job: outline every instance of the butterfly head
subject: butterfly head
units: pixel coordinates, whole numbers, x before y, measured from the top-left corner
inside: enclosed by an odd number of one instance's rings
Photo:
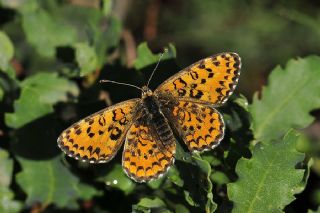
[[[152,90],[147,87],[148,86],[143,86],[142,89],[142,98],[145,98],[149,96],[152,96],[153,94]]]

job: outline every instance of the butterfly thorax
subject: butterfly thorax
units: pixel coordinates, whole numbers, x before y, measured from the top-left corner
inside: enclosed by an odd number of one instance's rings
[[[142,95],[142,103],[145,115],[148,119],[149,124],[154,126],[154,129],[156,133],[163,145],[169,145],[175,142],[174,136],[167,119],[161,110],[161,106],[157,98],[152,92],[150,89],[146,88],[143,87],[144,91]]]

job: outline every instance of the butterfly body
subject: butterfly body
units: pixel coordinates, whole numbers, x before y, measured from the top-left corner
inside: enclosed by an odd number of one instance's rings
[[[158,137],[160,142],[164,145],[171,144],[169,143],[174,143],[175,141],[174,135],[167,119],[162,111],[166,106],[161,105],[161,103],[151,90],[146,87],[141,88],[147,90],[147,92],[142,92],[142,104],[144,108],[143,111],[148,121],[148,125],[154,125],[155,131]]]
[[[222,105],[232,93],[238,81],[241,64],[240,57],[234,53],[222,53],[201,60],[184,69],[161,84],[155,91],[151,91],[147,86],[142,87],[142,97],[122,102],[102,110],[74,124],[63,132],[58,139],[58,145],[69,156],[92,163],[103,163],[111,160],[124,143],[122,158],[122,165],[125,172],[129,177],[138,182],[146,182],[157,178],[165,173],[174,162],[174,157],[176,149],[176,141],[175,136],[180,137],[190,151],[203,151],[212,149],[218,145],[224,136],[225,125],[221,114],[214,108]]]

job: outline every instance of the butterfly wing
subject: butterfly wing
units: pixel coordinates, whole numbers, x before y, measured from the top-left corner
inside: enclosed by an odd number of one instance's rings
[[[167,172],[170,167],[174,162],[174,155],[176,147],[175,142],[168,144],[165,147],[156,133],[154,125],[150,122],[146,113],[141,113],[139,118],[134,122],[128,131],[127,136],[124,147],[122,159],[122,165],[124,170],[128,176],[138,182],[146,182],[157,178],[163,174]]]
[[[203,104],[186,101],[179,101],[170,107],[166,107],[163,111],[166,116],[170,120],[171,124],[176,131],[183,140],[187,146],[190,151],[203,151],[212,149],[217,146],[224,136],[225,125],[222,116],[218,111],[211,107]]]
[[[109,161],[113,158],[121,146],[125,138],[126,133],[131,125],[134,118],[137,107],[141,100],[142,99],[132,99],[109,107],[89,116],[85,119],[81,120],[62,132],[58,139],[58,146],[67,154],[71,157],[92,163],[100,163]]]
[[[197,62],[184,69],[171,77],[163,83],[156,89],[155,94],[158,96],[169,94],[178,99],[188,101],[211,104],[215,106],[220,106],[227,100],[234,90],[239,78],[241,65],[240,57],[235,53],[222,53],[204,59]]]
[[[240,73],[241,63],[240,57],[235,53],[221,53],[201,60],[184,69],[164,82],[156,89],[155,93],[161,103],[162,110],[176,131],[184,141],[188,147],[190,151],[202,151],[214,148],[223,139],[225,126],[221,114],[212,107],[223,105],[230,96],[234,90],[238,81]]]

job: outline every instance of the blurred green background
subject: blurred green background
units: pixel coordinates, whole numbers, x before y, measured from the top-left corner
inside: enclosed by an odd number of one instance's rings
[[[134,184],[123,174],[120,164],[121,153],[109,164],[99,165],[88,165],[63,156],[57,147],[56,140],[62,130],[78,120],[111,104],[131,98],[140,97],[140,92],[122,86],[97,83],[99,79],[110,79],[142,86],[150,74],[158,58],[158,54],[151,54],[162,52],[164,47],[169,47],[169,52],[160,64],[151,85],[153,89],[168,77],[183,68],[201,59],[220,52],[236,52],[242,57],[242,72],[236,93],[242,93],[251,103],[253,94],[266,85],[269,73],[278,65],[283,67],[288,60],[311,55],[320,55],[320,1],[280,0],[241,1],[231,0],[220,1],[204,0],[61,0],[0,0],[0,154],[3,164],[0,163],[0,201],[6,202],[2,210],[9,212],[128,212],[147,212],[153,207],[158,212],[202,212],[195,203],[202,203],[183,190],[180,170],[191,172],[182,165],[170,170],[168,180],[162,179],[148,185]],[[250,117],[234,100],[222,111],[230,121],[236,120],[234,116],[239,114],[240,133],[233,131],[233,124],[229,124],[225,147],[204,156],[206,162],[216,169],[211,178],[214,188],[203,190],[213,192],[213,201],[218,204],[218,212],[231,212],[232,206],[226,195],[226,183],[236,181],[235,164],[240,157],[250,157]],[[293,203],[286,207],[286,212],[305,212],[309,209],[316,210],[320,203],[320,145],[320,111],[314,110],[310,113],[316,120],[307,128],[301,130],[309,139],[301,147],[308,157],[313,157],[313,164],[306,188]],[[228,168],[223,164],[229,145],[238,137],[245,141],[239,156],[229,160]],[[200,201],[207,193],[200,192]]]

